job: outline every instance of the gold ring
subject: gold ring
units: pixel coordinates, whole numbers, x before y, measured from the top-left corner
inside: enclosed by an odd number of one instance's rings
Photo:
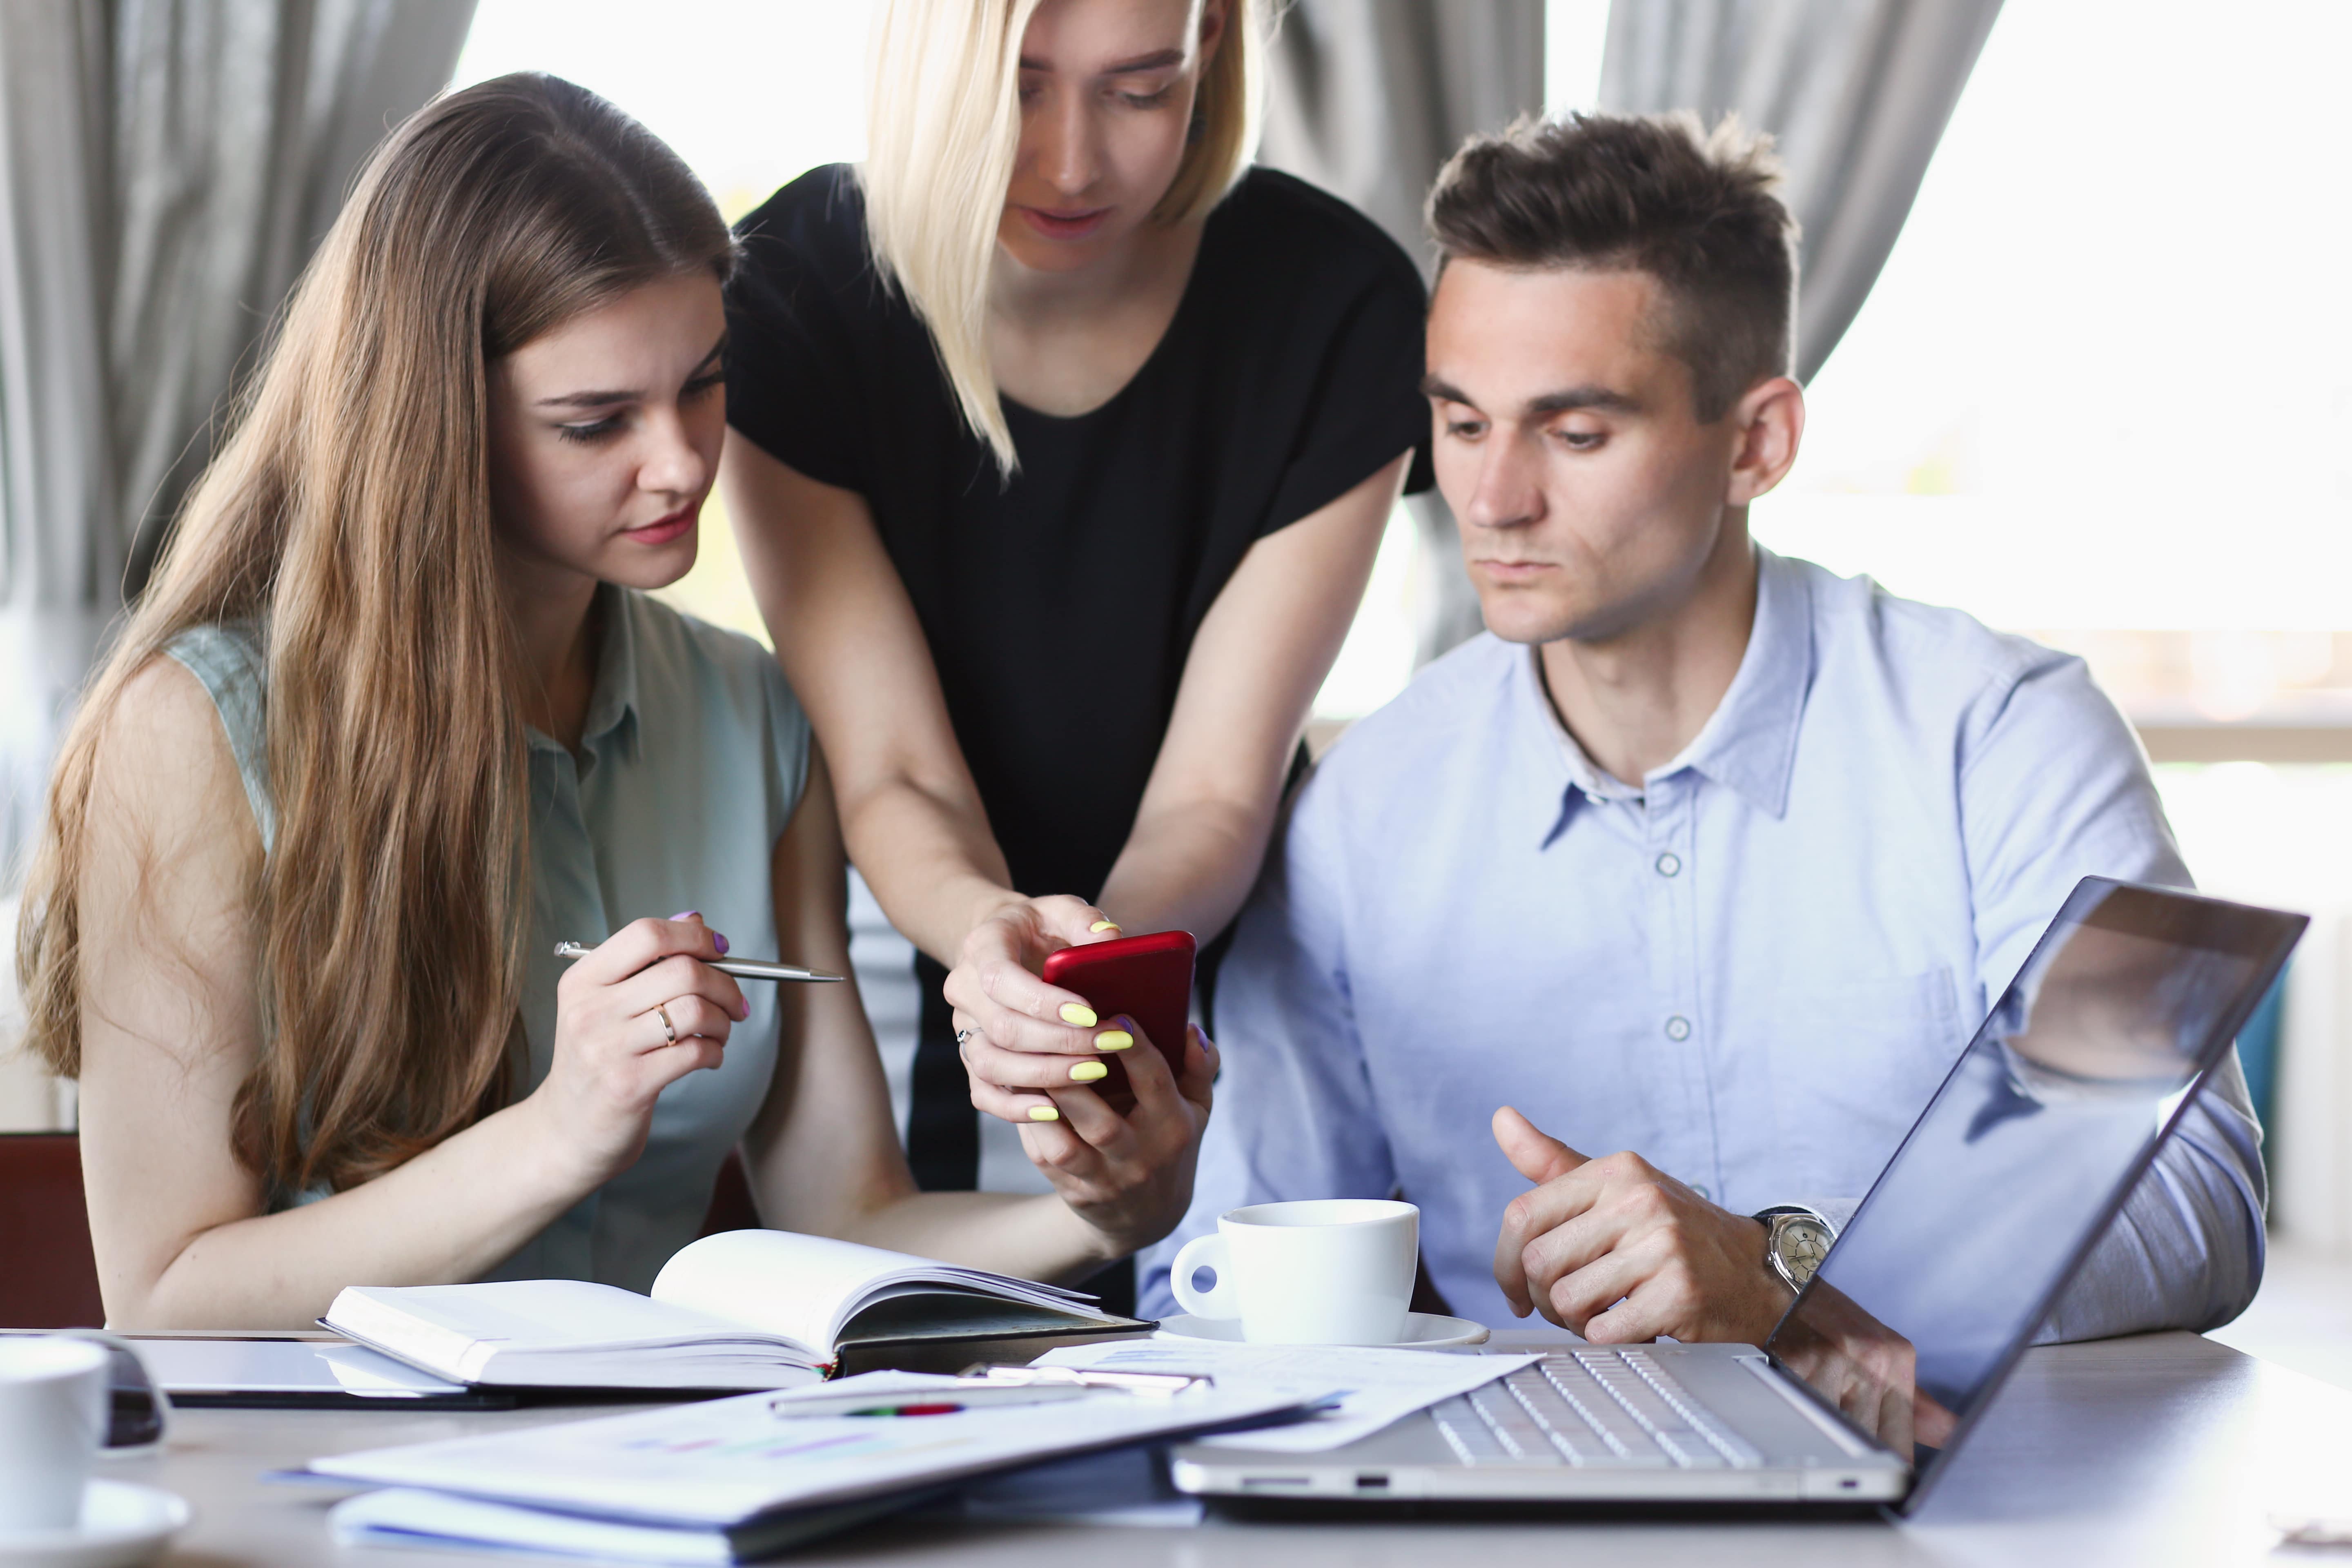
[[[662,1024],[666,1037],[666,1045],[675,1046],[678,1037],[664,1005],[658,1004],[654,1010]]]

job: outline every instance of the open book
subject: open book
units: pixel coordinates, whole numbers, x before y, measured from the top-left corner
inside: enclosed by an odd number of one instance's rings
[[[362,1344],[455,1383],[513,1387],[763,1389],[817,1381],[850,1347],[1118,1332],[1149,1326],[1100,1310],[1077,1292],[852,1243],[780,1231],[743,1230],[707,1237],[677,1252],[656,1278],[650,1297],[610,1286],[571,1280],[507,1281],[453,1286],[346,1288],[320,1321]]]

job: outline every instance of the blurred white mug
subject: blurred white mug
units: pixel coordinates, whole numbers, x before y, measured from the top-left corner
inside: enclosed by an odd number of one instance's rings
[[[94,1458],[106,1435],[109,1393],[109,1352],[100,1342],[63,1336],[0,1335],[0,1539],[8,1532],[69,1529],[79,1523],[84,1486]]]
[[[1269,1203],[1234,1209],[1220,1216],[1217,1234],[1197,1237],[1180,1250],[1171,1275],[1171,1290],[1185,1311],[1202,1320],[1240,1320],[1244,1339],[1256,1343],[1392,1344],[1403,1339],[1418,1258],[1418,1208],[1410,1203],[1384,1200],[1337,1199]],[[1193,1275],[1203,1266],[1217,1271],[1217,1284],[1206,1293],[1193,1289]]]

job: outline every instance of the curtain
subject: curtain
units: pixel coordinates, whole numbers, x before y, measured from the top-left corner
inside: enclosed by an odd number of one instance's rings
[[[1297,0],[1280,20],[1270,58],[1268,99],[1260,161],[1318,184],[1347,200],[1381,225],[1428,274],[1434,263],[1421,225],[1423,200],[1441,165],[1468,135],[1499,130],[1515,118],[1543,107],[1543,0]],[[1461,563],[1455,524],[1442,498],[1433,491],[1407,500],[1420,547],[1414,579],[1416,664],[1424,662],[1483,629],[1475,595]]]
[[[1786,173],[1788,198],[1802,229],[1796,351],[1798,378],[1810,382],[1854,318],[1895,245],[1941,135],[1999,11],[2000,0],[1616,0],[1609,19],[1600,102],[1605,110],[1626,113],[1693,109],[1710,123],[1725,110],[1737,111],[1750,127],[1773,132]]]
[[[390,125],[425,101],[449,78],[471,19],[475,0],[0,0],[0,887],[38,811],[49,758],[81,681],[128,590],[135,596],[181,496],[209,458],[219,409],[365,156]]]

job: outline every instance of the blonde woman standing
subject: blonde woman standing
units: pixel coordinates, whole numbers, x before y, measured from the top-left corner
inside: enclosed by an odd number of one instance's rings
[[[576,1277],[641,1289],[697,1229],[725,1155],[740,1145],[765,1221],[1044,1278],[1084,1277],[1168,1229],[1184,1209],[1215,1058],[1195,1038],[1175,1071],[1143,1063],[1135,1116],[1077,1115],[1045,1131],[1054,1196],[918,1194],[891,1127],[884,1079],[853,986],[740,986],[709,963],[737,946],[838,970],[847,957],[833,795],[798,702],[767,651],[646,597],[689,570],[725,428],[723,287],[734,246],[710,199],[670,151],[608,103],[567,82],[526,74],[469,87],[419,111],[376,153],[300,286],[235,435],[192,496],[175,542],[85,701],[62,753],[26,900],[21,964],[35,1048],[81,1085],[81,1153],[109,1321],[152,1328],[300,1327],[347,1285]],[[551,952],[565,937],[599,944],[568,970]]]
[[[1223,930],[1255,878],[1310,700],[1340,645],[1428,415],[1419,394],[1423,288],[1405,255],[1345,204],[1279,174],[1253,168],[1256,0],[892,0],[878,39],[868,163],[813,171],[740,224],[746,260],[730,289],[730,426],[722,483],[768,626],[835,772],[849,851],[893,921],[917,943],[927,994],[908,1151],[926,1186],[971,1186],[979,1146],[971,1105],[1023,1125],[1097,1098],[1081,1086],[1097,1052],[1125,1039],[1035,973],[1050,949],[1127,931],[1187,927],[1205,942]]]

